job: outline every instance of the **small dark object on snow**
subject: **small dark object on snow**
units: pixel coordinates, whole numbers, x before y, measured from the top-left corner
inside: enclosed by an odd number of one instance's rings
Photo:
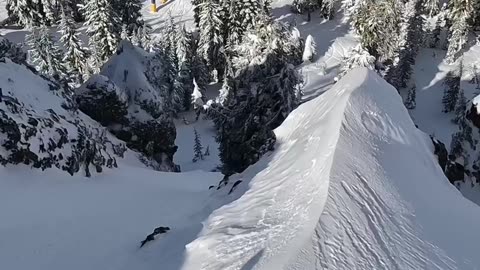
[[[242,183],[242,180],[237,180],[239,181],[236,181],[230,190],[228,194],[231,194],[240,183]]]
[[[209,190],[213,189],[215,186],[214,187],[213,185],[209,187]]]
[[[226,186],[228,183],[229,179],[229,175],[224,175],[224,177],[219,183],[217,189],[218,190],[223,186],[221,185]]]
[[[169,231],[171,229],[168,227],[159,227],[155,229],[154,229],[153,233],[149,234],[146,238],[145,240],[141,241],[141,245],[140,248],[141,248],[148,242],[155,240],[155,236],[159,234],[163,234]]]

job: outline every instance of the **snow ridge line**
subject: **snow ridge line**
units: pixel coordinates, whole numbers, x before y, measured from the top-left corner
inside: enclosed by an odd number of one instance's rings
[[[279,143],[275,152],[269,157],[264,157],[260,162],[246,170],[241,177],[245,179],[252,179],[246,193],[237,200],[214,211],[205,223],[204,228],[199,237],[187,246],[187,254],[185,263],[182,269],[188,270],[193,269],[225,270],[242,269],[281,269],[291,258],[287,254],[296,254],[303,244],[311,238],[328,196],[330,174],[340,133],[344,119],[344,114],[352,94],[357,90],[361,90],[364,83],[370,75],[367,69],[362,68],[348,74],[328,92],[317,98],[304,104],[294,111],[276,131]],[[252,174],[259,165],[265,168],[258,174]]]

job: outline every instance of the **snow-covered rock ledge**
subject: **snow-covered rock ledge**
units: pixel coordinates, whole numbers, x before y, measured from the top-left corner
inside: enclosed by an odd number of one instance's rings
[[[218,209],[208,218],[199,237],[187,246],[187,255],[183,266],[184,270],[275,269],[475,269],[480,263],[477,249],[480,245],[480,209],[460,195],[445,177],[434,156],[430,138],[415,128],[396,90],[373,72],[362,68],[353,70],[325,94],[298,107],[276,131],[278,146],[276,151],[245,171],[239,178],[251,180],[245,194],[235,201]]]

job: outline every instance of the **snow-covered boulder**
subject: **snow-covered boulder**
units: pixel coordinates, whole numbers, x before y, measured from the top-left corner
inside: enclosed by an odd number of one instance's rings
[[[126,142],[128,147],[143,153],[142,161],[156,169],[164,171],[176,171],[180,170],[173,162],[173,157],[177,149],[175,145],[176,131],[173,121],[164,110],[165,100],[161,90],[150,83],[147,77],[145,64],[150,57],[146,52],[126,41],[122,41],[117,52],[102,68],[100,74],[94,75],[83,85],[75,91],[75,98],[81,111],[99,122],[120,139]]]
[[[28,66],[14,63],[8,58],[0,58],[0,165],[25,164],[39,169],[56,168],[66,171],[71,174],[82,172],[87,176],[91,176],[91,169],[101,173],[104,167],[112,168],[117,166],[117,159],[122,158],[127,147],[108,133],[106,129],[76,109],[70,98],[59,85],[37,74],[35,70]]]

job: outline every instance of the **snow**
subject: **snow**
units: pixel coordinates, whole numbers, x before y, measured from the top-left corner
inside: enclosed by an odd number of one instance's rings
[[[218,183],[222,175],[215,173],[195,172],[178,174],[157,172],[121,164],[121,169],[108,171],[91,179],[87,179],[79,176],[71,177],[63,173],[52,171],[42,172],[25,168],[8,168],[0,167],[0,211],[1,215],[0,230],[0,269],[72,269],[100,269],[104,270],[137,269],[174,269],[181,259],[185,244],[201,229],[201,222],[210,212],[202,212],[200,206],[210,195],[209,186]],[[172,230],[139,250],[139,243],[158,226],[168,226]]]
[[[0,21],[1,21],[7,18],[8,16],[6,8],[6,0],[0,0]]]
[[[179,147],[174,156],[174,163],[180,165],[182,172],[201,170],[208,171],[218,170],[218,168],[221,163],[219,159],[218,143],[215,140],[216,131],[212,121],[206,120],[201,116],[198,121],[195,121],[196,116],[194,112],[188,112],[180,115],[180,117],[175,122],[177,133],[177,137],[175,142]],[[194,156],[194,129],[196,129],[199,134],[201,139],[201,143],[206,151],[207,146],[211,154],[204,157],[204,160],[200,160],[197,162],[193,162],[192,160]],[[184,117],[188,124],[184,123],[183,119]]]
[[[243,194],[236,200],[218,209],[208,218],[199,237],[187,246],[187,255],[182,270],[196,269],[223,270],[238,269],[475,269],[480,263],[476,250],[480,239],[477,229],[480,224],[480,209],[462,196],[446,179],[433,154],[433,147],[428,136],[416,129],[395,89],[367,68],[359,68],[349,73],[329,91],[295,110],[276,131],[278,142],[276,151],[231,180],[242,179]]]
[[[447,73],[455,67],[447,64],[443,61],[445,57],[446,52],[441,50],[431,49],[421,49],[417,58],[414,70],[414,77],[417,91],[416,96],[416,109],[412,110],[411,114],[414,121],[419,127],[423,131],[431,135],[433,135],[446,145],[448,150],[450,143],[452,134],[458,130],[458,126],[451,122],[454,114],[447,114],[443,112],[443,106],[442,101],[444,89],[443,81]],[[466,95],[467,99],[472,97]]]
[[[478,207],[462,197],[444,176],[435,159],[430,139],[412,124],[417,124],[422,131],[434,135],[449,147],[451,134],[459,128],[450,122],[453,115],[442,113],[443,77],[454,67],[443,62],[445,51],[422,48],[413,71],[417,88],[417,108],[410,111],[412,121],[396,91],[371,71],[356,68],[335,85],[342,59],[359,43],[340,16],[329,22],[315,16],[307,23],[306,16],[291,14],[289,8],[290,0],[278,0],[273,3],[273,13],[278,20],[295,24],[303,38],[312,35],[316,42],[317,60],[298,67],[305,79],[303,103],[276,131],[278,142],[276,150],[239,175],[232,176],[227,187],[214,192],[207,188],[220,182],[221,174],[205,172],[216,169],[220,163],[213,124],[201,118],[196,122],[194,112],[182,114],[176,122],[178,151],[174,158],[186,174],[160,173],[144,169],[134,158],[119,161],[119,169],[107,171],[90,179],[54,171],[38,172],[22,167],[0,167],[0,269],[103,269],[182,269],[186,270],[273,269],[301,270],[306,269],[477,269],[480,262],[478,255],[480,215]],[[142,12],[156,33],[171,15],[176,22],[193,29],[191,0],[170,0],[164,5],[158,4],[158,13],[150,13],[150,1],[145,1]],[[196,163],[192,162],[195,128],[199,133],[204,147],[209,146],[212,155]],[[138,243],[157,226],[169,226],[173,230],[139,250]],[[132,51],[133,64],[106,69],[121,85],[123,68],[141,72],[138,54]],[[23,43],[26,29],[0,29],[0,34],[17,43]],[[479,185],[469,188],[464,185],[461,189],[466,198],[478,203]],[[480,55],[480,44],[468,49],[464,58],[467,67]],[[57,100],[37,100],[43,111]],[[0,20],[5,17],[5,0],[0,0]],[[467,99],[476,95],[472,86],[466,88]],[[233,194],[227,194],[238,179],[242,181]],[[132,80],[126,87],[136,87],[144,82]],[[7,78],[11,69],[0,74]],[[21,97],[33,102],[32,97]]]

